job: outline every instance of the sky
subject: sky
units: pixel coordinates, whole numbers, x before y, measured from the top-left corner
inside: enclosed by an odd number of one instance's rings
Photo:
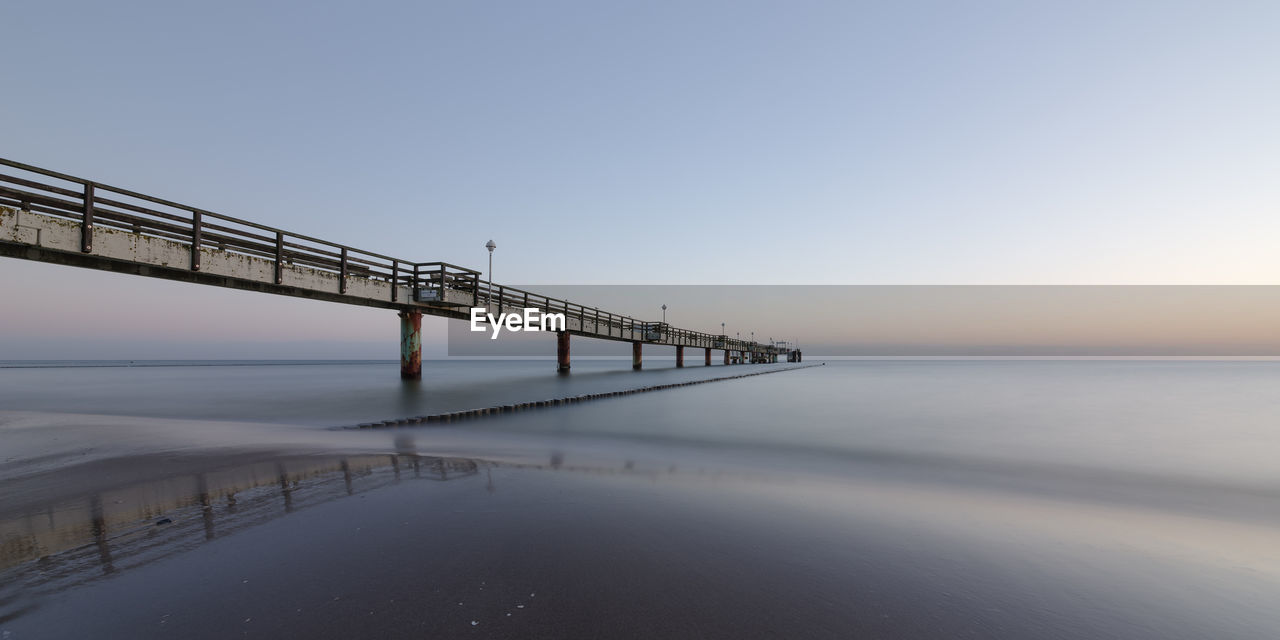
[[[494,281],[572,285],[633,284],[809,285],[836,284],[1271,284],[1279,282],[1280,176],[1280,4],[1273,2],[966,2],[713,2],[111,3],[14,0],[0,6],[6,36],[0,43],[0,156],[407,259],[485,267],[484,241],[496,240]],[[395,318],[386,312],[0,259],[0,358],[158,352],[181,358],[213,352],[395,357]]]

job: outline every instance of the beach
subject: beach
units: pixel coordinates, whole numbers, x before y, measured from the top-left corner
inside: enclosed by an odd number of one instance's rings
[[[1268,464],[1275,443],[1268,412],[1280,362],[862,362],[854,361],[441,425],[351,430],[338,424],[396,417],[384,400],[394,397],[415,415],[437,406],[430,375],[410,393],[394,380],[365,377],[395,364],[303,365],[303,380],[346,379],[367,399],[326,420],[326,388],[280,381],[266,394],[262,382],[285,369],[249,364],[236,367],[57,368],[0,370],[7,410],[0,418],[6,441],[0,507],[4,570],[0,631],[8,638],[113,637],[493,637],[1268,638],[1280,625],[1271,603],[1280,595],[1277,477]],[[440,363],[481,407],[540,374],[531,396],[592,393],[725,375],[722,367],[615,372],[617,363],[602,361],[564,379],[546,373],[547,362]],[[32,389],[57,376],[85,391],[55,414]],[[184,403],[184,392],[221,389],[222,402]],[[170,402],[143,402],[152,393]]]

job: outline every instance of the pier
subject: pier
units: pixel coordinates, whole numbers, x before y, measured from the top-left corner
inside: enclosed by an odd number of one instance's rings
[[[571,368],[571,335],[632,343],[632,369],[642,369],[644,344],[675,347],[677,368],[685,366],[685,348],[703,350],[703,366],[711,366],[714,350],[723,351],[723,364],[802,362],[802,352],[788,347],[679,328],[487,281],[479,271],[447,263],[411,261],[351,247],[5,159],[0,161],[0,256],[246,290],[396,310],[400,318],[401,376],[408,380],[421,378],[421,321],[423,315],[469,321],[471,308],[480,308],[496,316],[525,309],[565,316],[565,326],[556,332],[557,370],[566,374]]]

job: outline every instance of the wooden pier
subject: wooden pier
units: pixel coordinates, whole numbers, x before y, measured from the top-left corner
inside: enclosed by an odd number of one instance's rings
[[[401,376],[410,380],[421,377],[421,315],[467,320],[473,307],[495,315],[532,308],[543,314],[563,314],[566,325],[557,335],[557,370],[570,371],[570,335],[632,343],[632,368],[643,368],[643,344],[675,346],[677,366],[684,366],[685,348],[704,349],[704,366],[711,366],[713,349],[723,351],[723,364],[777,362],[784,354],[788,362],[801,362],[802,353],[786,347],[678,328],[486,281],[478,271],[442,262],[411,261],[359,249],[5,159],[0,159],[0,256],[394,310],[401,318]]]

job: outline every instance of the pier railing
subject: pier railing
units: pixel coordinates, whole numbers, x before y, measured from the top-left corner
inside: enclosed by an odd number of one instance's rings
[[[283,284],[286,267],[300,266],[336,275],[340,294],[346,294],[349,279],[362,278],[390,283],[390,302],[408,305],[412,303],[438,304],[467,299],[474,306],[490,306],[502,309],[533,308],[577,319],[580,327],[602,337],[744,351],[771,350],[769,346],[702,332],[674,328],[667,324],[642,320],[517,288],[487,283],[478,271],[443,262],[417,262],[373,252],[296,233],[129,190],[0,158],[0,204],[80,223],[80,251],[93,252],[94,230],[101,227],[170,240],[189,246],[189,270],[200,271],[202,250],[214,250],[263,259],[275,264],[275,284]],[[411,300],[398,300],[401,287],[408,289]]]
[[[81,223],[81,251],[92,252],[94,228],[105,227],[176,241],[190,245],[190,270],[199,271],[202,247],[275,261],[277,285],[281,282],[283,268],[294,264],[336,274],[344,294],[347,277],[377,279],[416,291],[458,289],[475,292],[480,272],[447,263],[435,262],[424,263],[398,258],[308,236],[152,196],[4,159],[0,159],[0,165],[8,169],[0,175],[0,203]],[[393,296],[399,295],[393,285]]]
[[[667,323],[640,320],[630,316],[620,315],[591,306],[551,297],[518,288],[481,281],[478,284],[476,306],[490,305],[499,311],[513,309],[536,308],[548,313],[563,313],[567,319],[577,319],[581,327],[596,327],[595,333],[635,341],[651,341],[698,347],[710,347],[720,349],[749,350],[766,346],[741,340],[729,339],[725,336],[672,327]]]

